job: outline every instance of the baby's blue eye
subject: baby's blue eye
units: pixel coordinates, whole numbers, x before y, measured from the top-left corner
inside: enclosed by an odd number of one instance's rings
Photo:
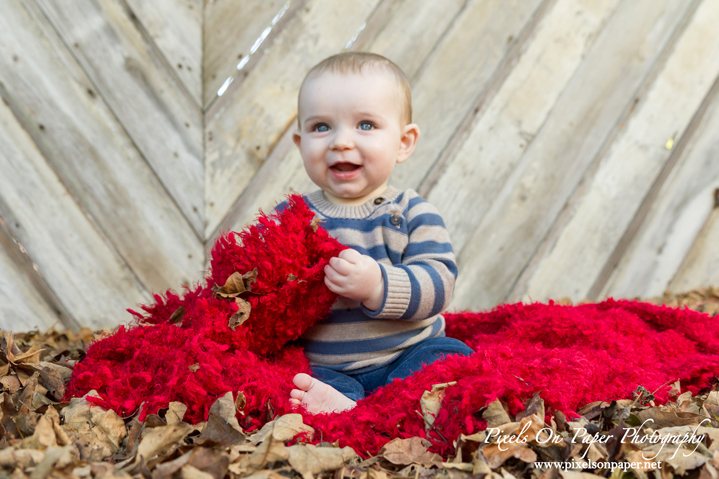
[[[373,126],[371,123],[367,122],[363,122],[358,126],[363,130],[370,130],[374,127]]]
[[[325,132],[329,130],[329,128],[327,125],[323,124],[320,124],[315,127],[315,129],[316,131],[321,132]]]

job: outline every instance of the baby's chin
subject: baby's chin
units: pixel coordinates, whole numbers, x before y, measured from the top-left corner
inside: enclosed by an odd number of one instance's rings
[[[364,192],[335,192],[324,190],[326,199],[332,203],[344,206],[357,206],[363,204],[377,196],[375,188],[368,193]]]

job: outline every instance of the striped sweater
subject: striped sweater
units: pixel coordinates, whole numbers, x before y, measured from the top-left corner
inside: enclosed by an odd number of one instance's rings
[[[451,299],[457,272],[455,258],[448,233],[437,209],[410,189],[402,191],[390,186],[383,195],[358,206],[338,206],[326,200],[321,189],[304,196],[305,200],[328,232],[342,243],[372,257],[379,263],[385,286],[383,305],[376,311],[371,311],[359,302],[341,297],[335,303],[329,316],[305,332],[300,341],[311,364],[354,373],[367,372],[389,363],[409,347],[427,338],[444,336],[444,319],[439,313],[447,307]]]

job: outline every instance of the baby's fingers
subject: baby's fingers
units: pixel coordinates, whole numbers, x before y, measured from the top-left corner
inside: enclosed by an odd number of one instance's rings
[[[335,271],[340,274],[345,276],[350,274],[354,265],[346,260],[342,258],[338,257],[332,257],[329,261],[329,266]]]

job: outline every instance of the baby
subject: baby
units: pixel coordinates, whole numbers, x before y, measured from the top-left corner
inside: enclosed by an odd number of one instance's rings
[[[301,343],[311,364],[312,376],[302,373],[294,376],[290,400],[293,405],[304,404],[311,413],[340,411],[353,408],[357,400],[398,378],[404,378],[448,354],[472,354],[472,350],[459,340],[445,337],[443,317],[439,314],[450,302],[457,273],[454,253],[442,219],[437,210],[411,189],[401,191],[387,184],[395,165],[410,158],[420,136],[419,126],[411,122],[411,92],[408,80],[400,68],[388,59],[376,54],[347,52],[325,59],[308,73],[300,89],[298,105],[298,130],[293,136],[310,179],[322,189],[304,196],[305,200],[330,234],[351,248],[332,258],[325,270],[327,287],[340,296],[326,319],[314,326],[302,336]]]

